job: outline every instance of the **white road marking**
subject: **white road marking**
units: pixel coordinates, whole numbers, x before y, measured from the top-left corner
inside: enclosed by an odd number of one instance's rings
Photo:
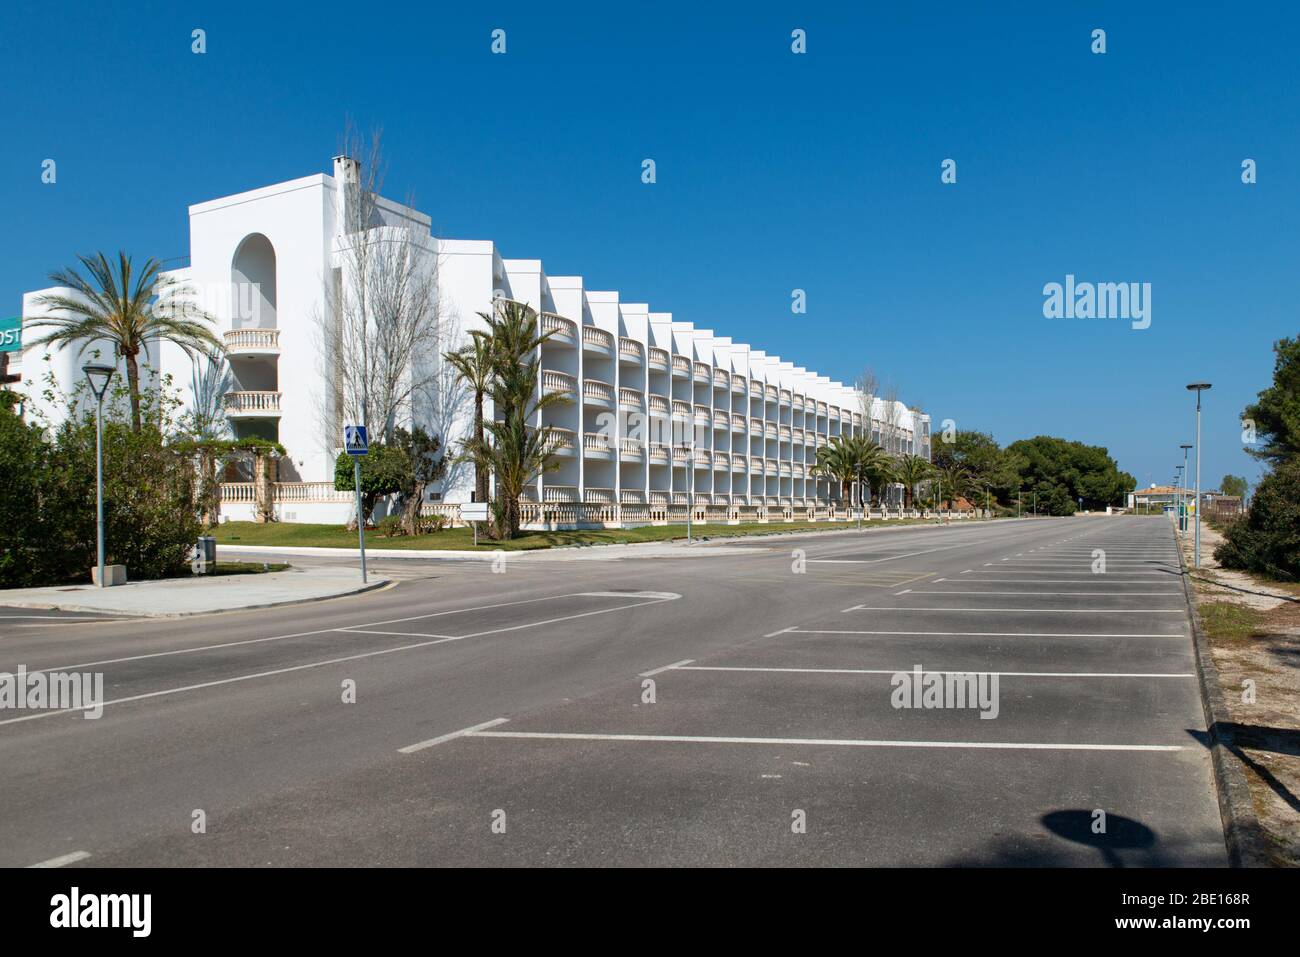
[[[962,632],[938,631],[862,630],[790,629],[792,633],[805,634],[871,635],[892,636],[942,636],[1035,637],[1120,638],[1171,638],[1186,639],[1185,635],[1180,632],[1172,633],[1037,633],[1015,632]]]
[[[877,606],[857,605],[844,611],[882,611],[894,613],[930,612],[937,613],[967,613],[971,612],[990,613],[1064,613],[1097,614],[1111,613],[1118,614],[1182,614],[1186,612],[1186,608],[1168,609],[1074,609],[1052,608],[959,608]]]
[[[639,677],[651,677],[667,671],[681,668],[692,663],[695,659],[686,659],[668,665],[645,672],[640,673]]]
[[[0,620],[37,620],[53,622],[71,622],[84,621],[117,620],[116,618],[102,619],[98,617],[87,616],[83,617],[39,615],[0,615]]]
[[[1184,750],[1184,746],[1170,745],[1016,742],[932,741],[865,739],[834,739],[676,735],[506,731],[471,732],[467,737],[551,740],[608,741],[719,744],[747,744],[789,746],[820,746],[906,748],[1044,750],[1176,752]]]
[[[982,674],[1017,677],[1115,678],[1174,678],[1189,679],[1197,677],[1194,673],[1082,673],[1060,672],[1020,672],[938,669],[925,668],[922,674]],[[802,673],[813,674],[912,674],[909,668],[888,669],[859,669],[727,666],[703,666],[693,665],[689,667],[679,666],[674,670],[692,671]]]
[[[895,596],[899,596],[908,593],[912,591],[912,589],[905,589],[901,591],[894,593]]]
[[[49,868],[57,868],[89,858],[91,856],[88,852],[82,851],[76,851],[27,866],[30,868],[40,869]]]
[[[506,718],[498,718],[480,724],[446,734],[411,745],[397,749],[399,753],[410,754],[423,750],[454,739],[467,736],[507,722]]]
[[[429,640],[277,669],[237,676],[104,701],[102,707],[144,700],[310,669],[404,651],[414,650],[452,641],[458,641],[596,615],[625,610],[673,599],[657,598],[648,601],[585,613],[478,632],[460,636],[438,636]],[[0,726],[63,714],[80,713],[83,709],[55,709],[0,721]],[[358,630],[357,625],[327,630],[336,633],[365,633],[417,636],[398,632],[369,632]],[[412,620],[427,616],[415,616]],[[504,604],[521,604],[525,602]]]
[[[775,637],[795,630],[796,626],[793,626],[762,636],[766,639]]]
[[[1151,592],[1095,591],[1007,591],[981,590],[948,590],[924,589],[914,593],[923,594],[971,595],[1054,596],[1139,596],[1146,597],[1157,596],[1182,595],[1181,590],[1167,590]]]

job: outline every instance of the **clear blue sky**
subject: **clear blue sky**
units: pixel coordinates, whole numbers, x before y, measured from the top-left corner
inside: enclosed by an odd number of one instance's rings
[[[1105,445],[1140,483],[1168,481],[1193,430],[1193,402],[1183,385],[1207,378],[1204,483],[1259,470],[1240,450],[1239,411],[1270,380],[1272,340],[1297,333],[1300,12],[1292,4],[1094,2],[872,4],[870,11],[838,12],[823,4],[639,4],[622,11],[566,4],[424,5],[407,13],[376,5],[319,3],[294,16],[266,4],[133,5],[9,3],[0,37],[0,87],[7,147],[0,155],[0,209],[9,228],[0,271],[0,313],[18,314],[22,295],[80,252],[124,248],[140,256],[187,256],[187,204],[328,169],[346,117],[384,130],[390,195],[413,194],[443,237],[493,239],[507,257],[541,258],[550,274],[570,274],[848,382],[869,365],[936,416],[993,433],[1000,442],[1045,433]],[[1070,273],[1082,280],[1152,282],[1152,326],[1142,332],[1121,321],[1043,319],[1042,287]],[[807,315],[790,313],[791,289],[807,290]],[[957,160],[958,184],[940,184],[940,162]],[[490,54],[490,32],[507,30],[507,55]],[[792,29],[807,30],[808,54],[790,53]],[[1258,161],[1258,184],[1241,184],[1242,159]],[[58,161],[58,184],[41,184],[41,161]],[[1091,30],[1107,30],[1107,54],[1090,53]],[[207,54],[190,53],[193,28],[207,30]],[[657,184],[641,183],[642,159],[657,161]]]

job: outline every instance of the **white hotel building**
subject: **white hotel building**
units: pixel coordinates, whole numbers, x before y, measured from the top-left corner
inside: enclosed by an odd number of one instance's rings
[[[556,428],[555,470],[537,480],[523,511],[526,525],[553,526],[684,521],[690,500],[700,521],[784,520],[847,517],[838,484],[812,474],[816,451],[838,435],[867,434],[895,454],[930,455],[930,417],[875,398],[868,416],[859,391],[730,337],[622,298],[617,291],[589,289],[581,276],[550,276],[539,259],[505,259],[492,241],[439,239],[430,234],[430,217],[401,204],[379,199],[377,212],[385,225],[409,228],[435,268],[443,313],[465,337],[500,296],[530,305],[551,337],[542,347],[543,388],[564,393],[571,401],[544,410],[544,423]],[[314,175],[190,206],[190,264],[172,273],[189,284],[224,336],[232,382],[223,402],[232,434],[274,438],[286,447],[275,490],[277,518],[287,521],[345,521],[352,496],[332,489],[333,468],[342,438],[321,426],[324,378],[318,358],[317,325],[345,242],[340,177],[357,175],[354,161],[336,157],[333,175]],[[80,378],[78,350],[26,347],[21,362],[30,407],[57,421],[59,409],[42,407],[40,379],[50,372],[65,392]],[[151,349],[146,364],[188,392],[195,370],[182,351],[165,342]],[[467,466],[432,494],[427,510],[448,511],[471,497],[472,477]],[[224,486],[223,518],[249,518],[252,513],[252,485],[233,481]],[[469,429],[472,400],[464,401],[443,444],[452,449]],[[24,295],[24,320],[44,312],[33,300],[50,289]],[[35,342],[42,330],[24,328],[24,344]],[[886,497],[897,508],[902,490],[895,488]]]

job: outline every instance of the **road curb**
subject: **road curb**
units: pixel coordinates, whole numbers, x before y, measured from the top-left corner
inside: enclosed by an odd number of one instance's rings
[[[388,586],[393,582],[388,579],[381,579],[331,594],[246,605],[237,605],[225,608],[190,611],[168,612],[133,611],[100,608],[90,605],[60,603],[20,602],[5,601],[0,591],[0,603],[10,607],[26,609],[92,613],[106,616],[105,621],[115,618],[126,620],[143,618],[156,619],[171,619],[291,606],[353,596]]]
[[[1176,538],[1185,597],[1187,602],[1196,656],[1196,662],[1207,728],[1209,733],[1211,758],[1229,863],[1233,867],[1273,867],[1268,850],[1268,841],[1256,814],[1245,771],[1239,759],[1232,752],[1232,743],[1224,727],[1230,723],[1230,714],[1191,586],[1189,573],[1181,544]]]

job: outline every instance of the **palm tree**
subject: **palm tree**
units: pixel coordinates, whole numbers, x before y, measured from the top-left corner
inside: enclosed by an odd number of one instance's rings
[[[485,332],[477,331],[470,334],[470,342],[458,351],[444,353],[444,360],[454,368],[466,386],[472,390],[474,395],[474,432],[470,442],[477,447],[481,447],[485,441],[484,430],[484,399],[492,384],[494,373],[492,340]],[[487,502],[488,473],[482,463],[475,456],[475,501]]]
[[[963,496],[970,490],[971,480],[969,472],[960,466],[950,466],[938,470],[940,475],[943,493],[947,496],[948,501],[955,503],[956,499]]]
[[[932,474],[933,467],[927,459],[916,455],[903,455],[894,464],[896,479],[904,484],[904,508],[911,508],[916,486]]]
[[[846,485],[855,475],[855,464],[850,450],[838,437],[826,445],[817,448],[815,462],[811,470],[814,475],[838,482],[842,497]]]
[[[884,484],[892,479],[893,475],[890,457],[882,447],[866,436],[855,436],[844,440],[849,450],[853,466],[854,477],[859,483],[859,488],[863,490],[869,489],[877,495]],[[865,500],[866,494],[860,496]]]
[[[559,393],[540,394],[540,356],[535,353],[527,359],[498,355],[490,394],[497,414],[493,421],[484,425],[488,436],[471,448],[476,462],[495,476],[500,519],[497,532],[503,539],[511,539],[518,534],[520,526],[520,501],[527,486],[541,475],[561,467],[552,457],[553,429],[549,426],[535,428],[532,424],[543,409],[569,400]]]
[[[223,346],[208,326],[215,321],[195,304],[189,286],[162,272],[162,263],[150,257],[136,273],[131,258],[121,251],[115,268],[101,251],[95,257],[77,256],[88,276],[84,276],[74,268],[59,270],[49,275],[54,284],[74,290],[71,295],[59,294],[37,296],[35,305],[67,313],[60,316],[39,316],[31,323],[35,328],[48,327],[54,330],[34,344],[63,347],[80,342],[79,355],[99,339],[113,343],[116,357],[125,361],[133,430],[138,433],[141,427],[139,373],[139,357],[152,339],[176,343],[192,360],[197,352],[215,358],[223,353]]]

